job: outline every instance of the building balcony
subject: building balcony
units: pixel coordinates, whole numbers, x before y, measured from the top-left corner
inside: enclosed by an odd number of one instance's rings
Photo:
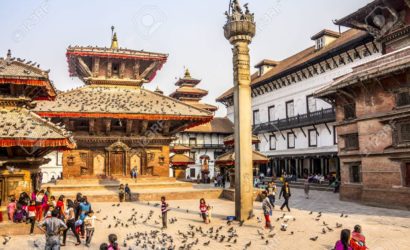
[[[321,124],[325,123],[334,122],[336,119],[335,108],[330,108],[328,109],[324,109],[317,111],[291,117],[254,125],[253,128],[253,132],[256,134],[264,133],[268,133],[296,128]]]
[[[176,143],[172,143],[171,146],[178,145],[187,146],[185,147],[190,147],[192,149],[222,149],[226,146],[223,144],[199,144],[201,143],[193,144]]]

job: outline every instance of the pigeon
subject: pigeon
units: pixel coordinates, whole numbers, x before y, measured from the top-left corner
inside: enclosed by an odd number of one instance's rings
[[[208,246],[210,243],[210,241],[203,243],[204,246]]]
[[[326,232],[325,228],[322,228],[322,234],[326,234]]]
[[[265,243],[267,246],[269,244],[269,240],[266,240]]]
[[[245,249],[246,249],[251,246],[251,241],[245,245]]]
[[[309,215],[313,214],[313,211],[310,211]]]
[[[243,226],[243,225],[245,221],[243,220],[242,219],[239,223],[239,226]]]
[[[345,216],[344,215],[343,212],[340,216],[341,217]]]
[[[311,237],[310,240],[312,241],[316,241],[318,238],[318,236],[314,236],[316,237]]]
[[[338,223],[336,223],[336,228],[340,228],[344,225]]]

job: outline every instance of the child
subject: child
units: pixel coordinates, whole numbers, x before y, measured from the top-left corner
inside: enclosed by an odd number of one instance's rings
[[[28,219],[26,223],[31,223],[30,231],[30,235],[33,235],[35,222],[36,220],[36,208],[35,201],[31,201],[29,206],[28,207]]]
[[[13,217],[13,221],[17,223],[20,223],[25,221],[26,219],[26,215],[27,215],[25,210],[23,208],[22,210],[22,205],[19,203],[17,203],[16,210]]]
[[[166,203],[166,199],[163,195],[161,198],[161,205],[162,221],[162,229],[167,229],[167,218],[168,206],[170,206]]]
[[[14,198],[12,198],[10,203],[8,204],[7,209],[8,213],[8,217],[10,221],[13,221],[14,217],[14,214],[16,210],[16,199]]]
[[[84,223],[86,231],[86,246],[89,247],[92,237],[94,233],[95,228],[95,224],[96,216],[95,216],[93,211],[92,210],[88,212],[87,215],[84,220]]]
[[[125,193],[128,197],[129,201],[131,201],[132,197],[131,191],[127,183],[125,186]]]
[[[265,227],[266,229],[270,229],[272,228],[270,220],[270,216],[272,213],[272,206],[269,198],[266,191],[263,191],[263,196],[265,197],[262,203],[262,207],[265,219]]]
[[[117,236],[114,234],[110,234],[108,237],[109,242],[108,249],[109,250],[119,250],[119,247],[117,241]]]
[[[202,199],[201,197],[200,202],[200,207],[199,205],[201,215],[203,220],[205,224],[208,224],[208,207],[203,197]]]
[[[38,192],[35,199],[36,203],[36,217],[37,221],[41,221],[43,213],[42,210],[43,206],[44,190],[40,190],[42,191]]]
[[[125,193],[124,185],[122,183],[119,188],[119,201],[122,202],[124,201]]]

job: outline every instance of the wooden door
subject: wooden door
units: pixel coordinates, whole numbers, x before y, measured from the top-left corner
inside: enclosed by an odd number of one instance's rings
[[[406,163],[406,169],[405,167],[406,174],[405,185],[408,187],[410,187],[410,163]]]
[[[124,152],[112,152],[110,158],[110,171],[111,175],[124,175],[124,165],[125,161]]]

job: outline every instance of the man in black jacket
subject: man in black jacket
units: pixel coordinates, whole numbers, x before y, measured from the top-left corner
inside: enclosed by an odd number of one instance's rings
[[[285,200],[281,207],[280,208],[282,211],[285,205],[290,213],[290,209],[288,204],[289,200],[290,196],[291,198],[291,193],[289,185],[287,181],[285,181],[282,187],[279,197],[279,199],[283,196]]]

